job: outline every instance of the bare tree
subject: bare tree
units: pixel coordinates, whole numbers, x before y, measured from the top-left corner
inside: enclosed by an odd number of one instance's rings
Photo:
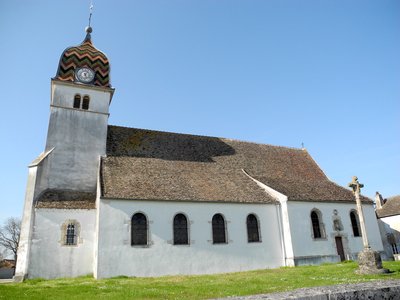
[[[17,259],[17,253],[19,241],[21,225],[21,223],[20,219],[11,217],[12,218],[9,218],[5,221],[3,226],[0,226],[0,246],[4,247],[7,250],[13,252],[15,263]]]

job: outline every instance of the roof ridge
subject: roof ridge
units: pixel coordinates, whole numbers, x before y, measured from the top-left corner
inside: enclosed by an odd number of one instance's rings
[[[242,140],[230,138],[214,136],[204,135],[185,133],[166,131],[151,129],[140,128],[123,126],[115,125],[107,125],[110,127],[117,127],[126,129],[141,130],[153,132],[158,133],[174,134],[206,138],[212,138],[219,139],[227,141],[237,142],[250,144],[267,146],[272,147],[286,149],[300,151],[306,153],[311,157],[308,153],[308,151],[304,148],[298,148],[286,146],[275,145],[266,143],[262,143],[251,141]]]

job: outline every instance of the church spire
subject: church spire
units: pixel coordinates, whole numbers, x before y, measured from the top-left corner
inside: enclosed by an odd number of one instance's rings
[[[91,0],[89,10],[89,14],[88,25],[85,29],[86,33],[86,36],[83,42],[83,43],[88,42],[92,43],[91,42],[91,34],[93,30],[91,26],[91,21],[93,10],[93,1]]]
[[[92,44],[91,38],[91,34],[93,30],[92,31],[92,27],[88,26],[85,29],[86,32],[86,36],[83,42],[84,43],[88,43]]]

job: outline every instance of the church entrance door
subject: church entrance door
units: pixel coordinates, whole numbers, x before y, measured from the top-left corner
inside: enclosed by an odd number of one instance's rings
[[[335,237],[336,246],[338,255],[340,256],[341,261],[344,261],[345,259],[344,250],[342,241],[342,237]]]

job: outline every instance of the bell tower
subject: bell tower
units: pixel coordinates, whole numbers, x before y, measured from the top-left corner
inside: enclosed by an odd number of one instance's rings
[[[87,26],[85,39],[80,45],[67,48],[61,55],[56,76],[51,81],[51,92],[50,117],[45,152],[51,152],[43,169],[43,173],[39,180],[40,190],[77,191],[95,193],[98,172],[99,156],[105,155],[109,109],[114,90],[110,83],[110,68],[108,59],[105,54],[94,47],[91,37],[92,28]]]
[[[60,225],[58,221],[73,220],[87,231],[95,222],[95,205],[100,156],[105,155],[109,112],[109,107],[114,91],[110,83],[110,66],[106,55],[94,47],[91,37],[92,29],[89,25],[86,29],[86,37],[80,45],[68,48],[62,53],[55,77],[51,79],[50,117],[45,150],[29,165],[29,169],[18,252],[15,280],[22,280],[31,273],[40,272],[45,266],[39,258],[44,256],[42,249],[55,253],[51,264],[59,266],[63,259],[81,266],[92,259],[93,248],[89,237],[85,243],[69,248],[68,255],[66,250],[60,250],[56,247],[63,247],[59,235]],[[63,269],[73,276],[78,268]],[[85,270],[90,270],[90,263],[88,263]]]

